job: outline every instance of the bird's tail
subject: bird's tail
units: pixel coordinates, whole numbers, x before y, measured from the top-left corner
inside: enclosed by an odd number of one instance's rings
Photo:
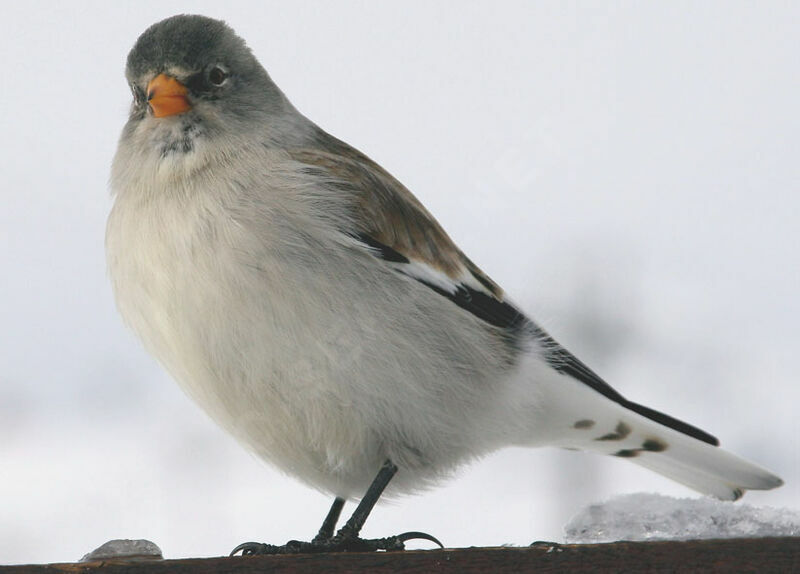
[[[763,490],[775,488],[783,484],[781,479],[767,470],[718,447],[715,438],[696,428],[658,412],[625,400],[618,402],[606,397],[574,378],[564,375],[554,375],[558,379],[550,382],[548,394],[556,392],[559,396],[545,402],[553,408],[545,410],[550,428],[560,427],[551,438],[551,442],[561,447],[591,451],[623,458],[652,470],[704,494],[727,500],[737,500],[747,490]]]

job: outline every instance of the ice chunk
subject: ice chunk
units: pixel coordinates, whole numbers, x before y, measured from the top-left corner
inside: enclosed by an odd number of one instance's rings
[[[103,560],[124,558],[128,560],[158,560],[163,559],[162,553],[159,547],[149,540],[139,540],[117,539],[107,542],[81,558],[80,562],[89,562]]]
[[[613,498],[605,503],[588,506],[571,519],[565,528],[566,543],[596,543],[617,541],[674,540],[784,536],[800,536],[800,511],[767,507],[758,507],[706,498],[676,498],[654,494],[638,493]]]

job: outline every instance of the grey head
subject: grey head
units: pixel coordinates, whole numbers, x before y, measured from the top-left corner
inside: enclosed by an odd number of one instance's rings
[[[177,15],[154,24],[139,37],[127,58],[126,75],[134,97],[129,120],[123,135],[123,140],[147,132],[152,143],[160,146],[162,155],[191,152],[198,138],[220,139],[227,137],[228,143],[243,135],[261,129],[265,143],[276,142],[297,131],[306,121],[292,106],[273,82],[242,39],[224,22],[197,15]]]

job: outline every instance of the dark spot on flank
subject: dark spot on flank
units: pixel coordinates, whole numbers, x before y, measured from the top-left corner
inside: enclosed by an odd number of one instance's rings
[[[574,422],[573,428],[578,429],[590,429],[596,424],[595,421],[588,419],[582,419]]]
[[[613,433],[609,433],[600,437],[599,437],[594,440],[601,441],[616,441],[625,439],[626,437],[630,435],[632,429],[628,425],[623,422],[619,422]]]
[[[622,449],[613,454],[615,456],[625,458],[629,458],[638,457],[640,450],[638,449]]]
[[[416,457],[421,459],[423,458],[423,454],[421,450],[413,446],[406,444],[405,443],[405,448]]]
[[[655,452],[661,452],[665,451],[668,447],[668,445],[661,441],[656,439],[646,439],[642,445],[642,449],[646,451]]]

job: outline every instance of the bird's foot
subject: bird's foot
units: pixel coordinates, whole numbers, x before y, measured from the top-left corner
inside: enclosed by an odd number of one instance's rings
[[[389,537],[376,539],[365,539],[355,536],[346,536],[339,534],[328,539],[322,539],[316,538],[310,542],[292,540],[281,546],[252,542],[242,543],[231,552],[231,557],[241,552],[241,556],[285,554],[306,554],[313,553],[348,552],[400,551],[405,549],[405,542],[418,539],[431,541],[444,549],[443,544],[435,537],[426,533],[412,531]]]

